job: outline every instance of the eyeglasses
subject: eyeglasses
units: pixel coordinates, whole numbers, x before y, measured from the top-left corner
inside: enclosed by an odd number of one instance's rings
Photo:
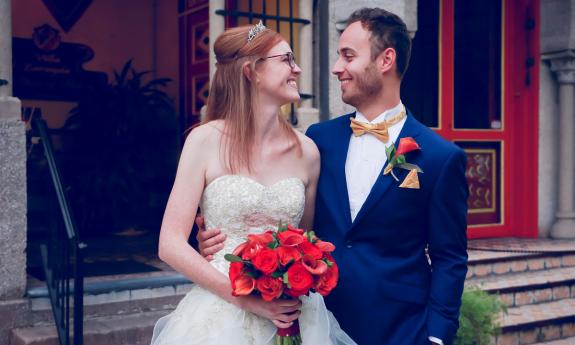
[[[294,52],[287,52],[287,53],[276,55],[265,57],[261,59],[263,60],[279,57],[285,57],[288,59],[284,61],[288,63],[288,64],[292,70],[295,69],[296,66],[295,57],[293,53]]]

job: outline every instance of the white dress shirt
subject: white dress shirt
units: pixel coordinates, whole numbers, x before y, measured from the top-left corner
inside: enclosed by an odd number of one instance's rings
[[[387,143],[384,143],[373,135],[367,133],[358,137],[351,135],[346,162],[345,169],[351,216],[353,222],[367,198],[379,175],[383,173],[382,169],[386,162],[387,158],[385,153],[385,149],[396,142],[401,131],[405,123],[406,117],[399,122],[392,126],[388,127],[389,139]],[[360,122],[376,124],[398,114],[405,109],[401,102],[392,108],[383,112],[372,121],[368,121],[362,113],[356,112],[355,119]],[[437,344],[443,345],[442,340],[429,335],[429,340]]]
[[[383,173],[382,169],[387,160],[385,149],[394,143],[397,139],[406,119],[406,117],[399,122],[388,128],[389,138],[388,142],[384,143],[371,134],[367,133],[361,136],[357,137],[352,134],[349,145],[345,167],[348,194],[352,221],[354,221],[361,208],[368,196],[379,175]],[[387,119],[398,114],[405,109],[401,102],[392,108],[383,112],[372,121],[368,121],[362,113],[356,112],[355,120],[362,122],[375,124],[382,122]]]

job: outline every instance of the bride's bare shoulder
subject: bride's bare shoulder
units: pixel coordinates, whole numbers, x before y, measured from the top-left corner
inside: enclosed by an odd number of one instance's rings
[[[295,130],[294,130],[300,142],[302,148],[302,152],[306,160],[319,160],[320,156],[319,150],[318,149],[314,141],[312,140],[304,134],[299,131]]]
[[[221,136],[224,128],[224,124],[222,120],[215,120],[200,125],[192,129],[188,134],[185,141],[185,147],[188,146],[208,148],[214,146],[219,145]]]

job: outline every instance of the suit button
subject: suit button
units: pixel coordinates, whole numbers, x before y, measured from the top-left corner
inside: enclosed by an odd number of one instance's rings
[[[352,241],[348,240],[345,244],[347,248],[352,248],[353,246],[353,245]]]

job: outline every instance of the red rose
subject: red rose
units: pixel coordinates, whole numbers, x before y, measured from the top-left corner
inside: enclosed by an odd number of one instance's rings
[[[325,273],[327,271],[328,267],[326,263],[322,260],[317,260],[312,257],[308,255],[305,255],[302,260],[302,264],[308,271],[309,272],[314,275],[321,275]]]
[[[270,243],[274,241],[274,238],[271,231],[266,231],[266,232],[259,234],[249,234],[248,237],[248,242],[260,244],[260,245],[265,246]]]
[[[306,240],[299,244],[298,247],[303,253],[305,257],[305,255],[309,255],[318,260],[322,258],[323,256],[323,252],[313,244],[309,242]]]
[[[412,137],[403,137],[405,138],[401,138],[397,149],[395,153],[395,156],[403,155],[412,151],[420,149],[419,145],[416,142]]]
[[[334,261],[330,260],[334,264],[327,271],[327,272],[320,276],[315,285],[314,288],[317,292],[323,296],[327,295],[334,289],[337,284],[339,275],[338,267]]]
[[[285,230],[287,231],[280,232],[276,235],[279,241],[282,246],[294,246],[298,245],[304,241],[304,236],[300,233],[296,231],[290,230]],[[295,229],[298,230],[300,229]]]
[[[248,295],[254,290],[255,286],[255,279],[247,274],[242,274],[235,279],[232,283],[232,296],[243,296]]]
[[[268,275],[262,275],[256,282],[256,286],[257,290],[261,293],[262,297],[265,301],[271,301],[280,297],[283,292],[283,282],[281,278],[274,278]]]
[[[335,250],[335,246],[332,243],[320,240],[318,240],[314,243],[315,245],[315,246],[323,252],[332,252]]]
[[[250,260],[261,251],[264,247],[263,245],[255,242],[248,242],[243,249],[242,252],[241,256],[243,260]]]
[[[233,250],[232,254],[236,256],[242,256],[242,254],[245,248],[248,244],[248,242],[245,242],[239,245]]]
[[[270,274],[276,270],[278,266],[278,257],[277,253],[273,250],[265,248],[259,251],[253,258],[252,262],[255,268],[256,268],[265,274]]]
[[[295,247],[286,247],[280,246],[275,249],[278,255],[279,259],[281,265],[285,266],[290,263],[289,262],[293,260],[294,262],[299,260],[303,257],[299,250]]]
[[[300,292],[304,292],[301,294],[307,294],[307,293],[313,284],[313,277],[307,270],[300,262],[296,262],[289,268],[287,272],[288,281],[291,290],[294,290]]]
[[[304,230],[302,229],[296,228],[294,227],[290,224],[289,223],[287,227],[289,231],[292,231],[303,235],[304,234]]]
[[[242,273],[244,266],[244,264],[240,262],[232,262],[231,264],[230,262],[229,273],[229,279],[232,285],[232,289],[235,289],[235,284],[234,286],[235,281]]]

